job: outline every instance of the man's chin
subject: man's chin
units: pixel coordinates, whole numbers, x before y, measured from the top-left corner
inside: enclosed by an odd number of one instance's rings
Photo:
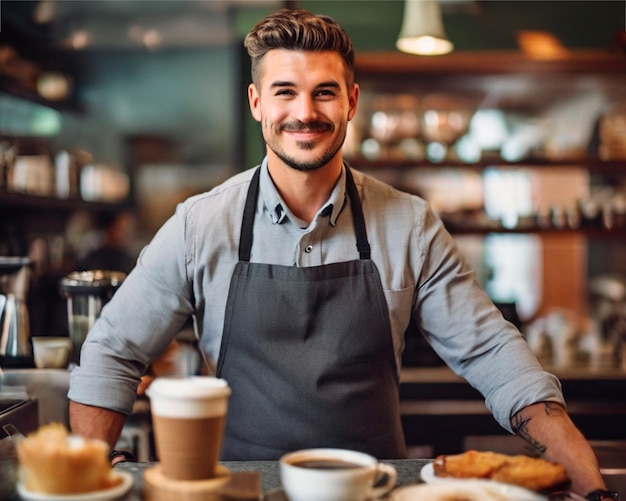
[[[291,159],[290,161],[284,162],[288,165],[295,170],[303,172],[308,172],[317,170],[323,167],[328,162],[322,162],[324,163],[319,162],[301,161]]]
[[[306,154],[294,155],[287,155],[281,154],[277,155],[283,162],[292,168],[299,171],[309,171],[316,170],[327,164],[330,159],[327,158],[323,155]]]

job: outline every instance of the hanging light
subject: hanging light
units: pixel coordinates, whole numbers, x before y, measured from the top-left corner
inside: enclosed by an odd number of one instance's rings
[[[448,40],[443,27],[440,5],[438,0],[405,0],[403,23],[399,37],[396,43],[397,48],[401,51],[419,55],[441,55],[453,51],[453,44]]]

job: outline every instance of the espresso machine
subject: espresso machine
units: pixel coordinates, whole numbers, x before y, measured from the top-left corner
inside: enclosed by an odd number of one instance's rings
[[[27,305],[28,293],[33,262],[29,257],[12,257],[0,256],[0,354],[2,365],[6,367],[32,364],[32,349],[30,335],[30,323]]]

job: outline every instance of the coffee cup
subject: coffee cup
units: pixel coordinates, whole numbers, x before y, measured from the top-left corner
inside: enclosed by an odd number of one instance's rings
[[[150,401],[156,450],[163,476],[173,480],[203,480],[215,477],[221,449],[229,398],[231,391],[225,380],[207,376],[195,376],[187,378],[173,378],[163,377],[155,379],[146,391]]]
[[[66,337],[33,337],[32,340],[34,361],[37,368],[53,368],[62,369],[67,368],[72,347],[72,342],[70,338]]]
[[[283,488],[290,501],[359,501],[378,498],[387,494],[395,485],[398,473],[393,466],[379,462],[375,457],[361,452],[345,449],[320,448],[300,450],[283,455],[280,459],[280,477]]]

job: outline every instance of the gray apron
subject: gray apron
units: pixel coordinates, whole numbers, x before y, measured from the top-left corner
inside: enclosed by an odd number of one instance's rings
[[[377,268],[371,259],[360,201],[350,170],[346,165],[346,189],[350,200],[360,259],[311,267],[283,266],[249,262],[252,243],[252,229],[257,204],[260,168],[255,172],[249,188],[243,218],[238,262],[232,275],[226,309],[223,337],[218,360],[217,376],[227,380],[232,389],[222,452],[222,460],[270,460],[297,449],[317,447],[336,447],[363,451],[380,458],[405,458],[405,445],[399,412],[399,386],[387,306]]]

